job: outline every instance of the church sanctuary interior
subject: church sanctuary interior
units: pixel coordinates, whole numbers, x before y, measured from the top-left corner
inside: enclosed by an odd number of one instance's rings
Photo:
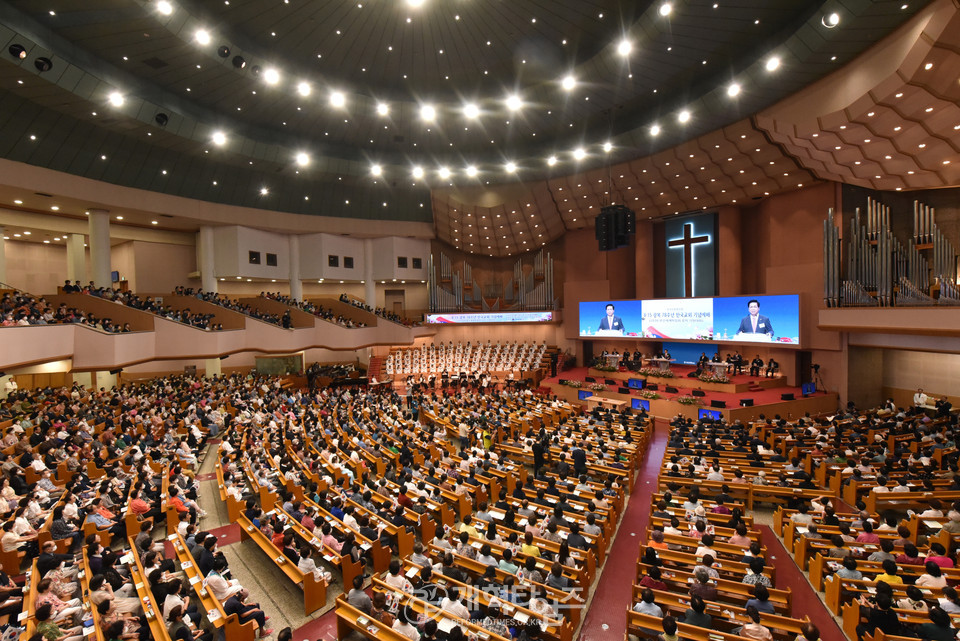
[[[960,639],[960,231],[960,2],[944,0],[0,0],[0,641],[872,641]]]

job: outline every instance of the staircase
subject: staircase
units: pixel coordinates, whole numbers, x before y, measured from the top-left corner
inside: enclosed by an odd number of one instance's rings
[[[386,358],[382,357],[371,357],[369,362],[367,376],[370,377],[376,377],[377,381],[382,381],[386,379],[386,375],[383,371]]]

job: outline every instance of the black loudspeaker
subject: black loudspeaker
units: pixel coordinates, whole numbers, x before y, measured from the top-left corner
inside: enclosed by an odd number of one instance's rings
[[[109,370],[109,372],[111,375],[115,375],[121,373],[122,369],[115,369],[113,370]]]
[[[609,379],[605,379],[605,384],[608,385],[617,385],[617,383],[615,380]]]
[[[585,379],[586,382],[592,383],[596,382],[595,378],[587,376]]]
[[[694,390],[690,393],[695,397],[705,397],[705,392],[701,390]]]
[[[664,388],[667,393],[677,393],[678,389],[674,387],[668,386]]]
[[[658,391],[659,387],[657,383],[653,383],[647,382],[646,386],[645,384],[646,389],[653,391]]]
[[[795,400],[794,394],[792,393],[785,393],[781,394],[781,400],[791,400],[789,401]]]
[[[598,244],[599,251],[610,251],[616,249],[616,245],[614,223],[614,217],[603,209],[596,219],[595,224],[595,233]]]
[[[742,400],[741,398],[739,403],[741,407],[751,407],[755,404],[754,403],[753,399],[743,398]]]
[[[618,393],[623,394],[630,394],[630,392],[629,388],[621,387],[618,388]]]
[[[725,401],[719,400],[712,400],[711,403],[711,407],[714,408],[726,408],[726,404]]]
[[[558,383],[561,385],[564,385],[568,383],[567,379],[559,379]]]
[[[629,245],[631,235],[635,234],[635,213],[625,207],[616,207],[613,213],[614,217],[614,234],[617,248],[624,247]]]

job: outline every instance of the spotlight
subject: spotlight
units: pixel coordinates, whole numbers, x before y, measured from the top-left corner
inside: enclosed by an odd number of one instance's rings
[[[429,122],[435,120],[436,116],[436,110],[434,106],[429,104],[425,104],[421,106],[420,115],[422,119]]]
[[[728,86],[727,91],[727,96],[734,97],[740,94],[741,87],[738,83],[733,83]]]
[[[620,56],[624,57],[628,57],[632,51],[633,47],[632,43],[628,39],[624,38],[619,43],[617,47],[617,51]]]
[[[227,58],[230,54],[230,48],[225,45],[221,45],[217,51],[217,55],[222,58]]]
[[[227,139],[225,133],[221,131],[215,131],[212,135],[212,142],[218,146],[222,146],[226,143]]]
[[[20,44],[13,44],[9,46],[8,50],[11,56],[22,60],[26,58],[27,52],[24,46]]]
[[[650,128],[650,135],[652,136],[656,136],[660,134],[661,129],[659,125],[654,124]]]
[[[572,151],[573,158],[578,161],[582,160],[587,156],[586,151],[583,147],[579,147]]]
[[[566,76],[562,79],[561,86],[566,91],[572,91],[575,87],[577,82],[575,77],[571,74]]]
[[[687,110],[682,110],[678,115],[678,121],[682,123],[687,123],[690,119],[690,112]]]
[[[378,164],[373,164],[370,169],[371,174],[378,177],[382,175],[383,171],[382,167]]]
[[[34,65],[37,70],[42,73],[50,70],[53,66],[52,62],[49,58],[45,57],[39,57],[34,61]]]
[[[233,56],[232,62],[233,66],[238,69],[242,69],[246,67],[246,62],[244,58],[239,55]]]
[[[279,83],[280,78],[280,74],[277,68],[269,67],[264,70],[263,75],[264,80],[267,84],[271,85],[275,85]]]
[[[520,96],[516,94],[514,94],[507,97],[505,103],[509,111],[514,112],[520,110],[523,106],[523,102]]]
[[[389,105],[381,102],[377,104],[377,111],[378,115],[383,116],[387,116],[389,113]]]
[[[665,17],[670,15],[672,12],[672,4],[668,2],[662,4],[659,8],[660,15]]]
[[[120,107],[124,104],[125,100],[124,96],[120,92],[115,91],[110,93],[108,99],[111,105],[115,107]]]
[[[298,152],[295,158],[297,166],[304,167],[309,165],[311,160],[309,155],[305,152]]]
[[[162,112],[160,112],[155,115],[154,119],[156,124],[161,127],[165,127],[168,124],[169,118],[167,114]]]
[[[331,106],[335,108],[343,108],[346,103],[346,97],[344,93],[340,91],[335,91],[330,94],[329,102]]]
[[[197,42],[201,45],[208,45],[211,41],[211,37],[208,31],[202,29],[195,31],[195,38]]]
[[[515,162],[509,160],[504,166],[505,171],[509,173],[514,173],[519,169]]]
[[[551,167],[556,165],[558,161],[557,157],[554,155],[550,155],[552,156],[548,157],[547,162],[548,166],[552,166]]]
[[[412,174],[415,179],[419,179],[423,178],[424,174],[424,169],[420,166],[415,166],[412,171]]]
[[[159,0],[156,5],[157,11],[163,15],[171,15],[173,11],[173,6],[169,1],[165,0]]]
[[[297,86],[297,90],[298,94],[304,97],[309,96],[312,90],[312,89],[309,83],[302,80]]]
[[[450,169],[446,167],[442,167],[438,170],[438,174],[441,179],[445,180],[449,178],[451,174]]]
[[[780,61],[779,57],[773,56],[766,61],[765,67],[768,72],[772,72],[776,70],[780,65]]]
[[[824,27],[830,29],[835,28],[840,22],[840,18],[839,14],[834,12],[823,16],[821,22]]]
[[[471,165],[465,168],[465,170],[467,175],[471,177],[476,177],[478,174],[478,170],[475,166]]]
[[[475,119],[479,117],[480,113],[479,107],[474,103],[468,103],[464,105],[463,110],[464,116],[470,119]]]

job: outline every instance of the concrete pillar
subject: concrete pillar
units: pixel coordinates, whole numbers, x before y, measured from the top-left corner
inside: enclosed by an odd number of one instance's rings
[[[303,290],[300,269],[300,249],[299,236],[292,234],[288,236],[289,249],[288,247],[289,271],[289,283],[290,297],[295,300],[299,301],[303,301]]]
[[[4,228],[0,227],[0,283],[7,283],[6,276],[5,241],[3,237],[6,233]]]
[[[89,228],[89,245],[91,261],[91,277],[96,287],[112,287],[111,272],[109,212],[102,210],[91,210],[88,218]]]
[[[70,234],[67,239],[66,249],[67,259],[67,277],[71,282],[78,281],[82,283],[86,280],[86,252],[83,234]]]
[[[376,282],[374,276],[374,246],[373,239],[368,238],[364,240],[364,270],[363,274],[365,289],[365,303],[369,306],[374,308],[377,307],[376,294]]]
[[[204,369],[205,371],[205,377],[209,379],[222,374],[221,362],[220,358],[205,359]]]
[[[201,276],[201,287],[205,292],[218,293],[217,285],[218,283],[215,272],[215,248],[213,226],[202,226],[199,231],[197,245],[197,260],[198,266]]]

